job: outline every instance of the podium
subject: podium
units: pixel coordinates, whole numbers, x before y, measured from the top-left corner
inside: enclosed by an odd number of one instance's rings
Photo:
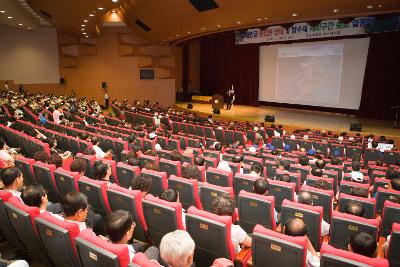
[[[215,109],[224,109],[224,97],[221,95],[216,94],[212,96],[212,107],[213,111]]]

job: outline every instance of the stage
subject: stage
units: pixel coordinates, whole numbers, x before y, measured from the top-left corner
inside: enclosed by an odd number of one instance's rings
[[[217,115],[212,113],[211,104],[207,104],[193,103],[193,109],[187,109],[188,102],[174,104],[177,109],[193,112],[205,115],[212,114],[213,118],[220,119],[226,121],[252,121],[263,122],[266,114],[275,116],[275,125],[281,124],[290,132],[295,129],[303,129],[307,128],[312,129],[323,129],[341,132],[345,131],[349,133],[349,127],[351,123],[358,123],[362,124],[362,135],[373,133],[376,136],[384,135],[387,137],[396,137],[397,145],[400,140],[400,129],[394,129],[394,121],[387,121],[356,118],[355,116],[335,113],[323,112],[284,108],[265,106],[256,107],[243,105],[233,105],[231,110],[221,110],[221,114]]]

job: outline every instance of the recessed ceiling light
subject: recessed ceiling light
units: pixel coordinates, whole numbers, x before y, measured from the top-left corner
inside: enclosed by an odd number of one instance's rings
[[[93,14],[89,14],[90,17],[93,17],[95,15]]]
[[[5,13],[5,10],[1,10],[0,13]]]
[[[368,5],[367,8],[368,9],[372,9],[374,7],[372,5]]]
[[[98,10],[103,10],[104,8],[103,7],[99,7]]]
[[[264,17],[264,20],[268,20],[268,17]]]
[[[257,21],[261,21],[262,19],[261,18],[257,18]]]
[[[381,8],[382,8],[382,4],[379,4],[378,7]]]
[[[179,37],[179,34],[176,34],[176,37]]]
[[[85,24],[80,25],[83,27],[85,27]]]
[[[84,36],[87,38],[89,38],[89,36]]]
[[[187,34],[191,34],[191,31],[188,31]]]
[[[166,42],[165,38],[164,40],[161,41]]]
[[[116,11],[114,10],[112,10],[112,13],[116,13]]]
[[[13,17],[12,16],[8,16],[8,19],[12,19]]]
[[[206,27],[202,27],[204,28],[201,28],[201,32],[202,31],[206,30]]]
[[[17,25],[21,26],[24,24],[20,23]]]
[[[238,21],[235,23],[240,24],[241,24],[241,21]]]
[[[85,19],[84,22],[87,23],[89,21]]]
[[[334,9],[333,10],[334,13],[338,13],[339,11],[340,10],[336,8]]]
[[[30,30],[32,28],[29,27],[26,29]]]
[[[86,32],[83,32],[83,35],[86,35]]]
[[[117,0],[112,0],[112,2],[116,3],[117,2],[119,1]]]
[[[298,16],[298,14],[296,13],[292,13],[293,18],[294,17]]]
[[[220,28],[221,26],[222,25],[218,24],[217,27]]]
[[[83,28],[80,29],[83,31],[85,31],[85,29]]]

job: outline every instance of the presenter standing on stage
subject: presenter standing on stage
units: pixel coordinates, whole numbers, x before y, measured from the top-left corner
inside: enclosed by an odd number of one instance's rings
[[[231,89],[227,91],[227,110],[230,110],[234,101],[235,101],[235,93],[234,88],[232,83],[232,87]]]

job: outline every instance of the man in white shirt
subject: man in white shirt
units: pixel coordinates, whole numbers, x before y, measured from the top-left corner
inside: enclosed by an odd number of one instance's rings
[[[264,178],[260,178],[255,181],[253,186],[254,190],[254,193],[261,195],[268,195],[269,191],[269,184],[268,180]],[[278,222],[278,213],[274,207],[274,218],[276,225]]]
[[[285,224],[283,228],[283,233],[286,235],[295,237],[296,236],[306,236],[307,230],[307,228],[303,220],[299,218],[290,218]],[[310,241],[308,239],[307,252],[306,261],[307,267],[319,267],[320,265],[320,259],[318,255],[312,245]]]
[[[80,231],[84,231],[87,227],[85,221],[87,217],[88,211],[88,206],[87,197],[85,194],[75,191],[71,191],[64,196],[62,200],[62,204],[64,216],[64,220],[75,223],[78,225]]]
[[[7,165],[10,164],[14,164],[14,160],[13,156],[9,153],[7,146],[3,138],[0,138],[0,159],[4,161]]]
[[[63,115],[62,109],[60,105],[59,106],[58,104],[53,112],[53,121],[57,124],[59,124],[61,121],[60,116]]]
[[[263,170],[262,166],[258,163],[257,162],[253,164],[252,164],[250,169],[250,173],[249,175],[256,177],[262,178],[260,177],[262,176],[260,176]]]
[[[109,96],[107,90],[104,95],[105,109],[108,109],[109,105]]]
[[[131,263],[139,247],[143,247],[143,245],[138,243],[132,244],[127,244],[132,238],[136,224],[133,219],[131,215],[126,211],[122,210],[117,210],[108,215],[105,220],[104,225],[104,229],[109,239],[112,243],[119,244],[126,244],[128,248]],[[159,250],[153,246],[149,248],[143,253],[151,260],[157,260],[159,255]]]
[[[363,173],[360,171],[361,167],[361,163],[358,161],[353,161],[352,164],[352,170],[350,174],[353,181],[361,183],[363,181],[364,177]]]
[[[21,191],[23,187],[23,181],[24,183],[23,175],[19,169],[17,168],[8,168],[2,173],[1,178],[2,181],[4,186],[4,190],[10,192],[13,196],[17,198],[22,202],[21,195]]]
[[[96,159],[98,160],[112,156],[112,155],[111,151],[104,152],[99,146],[100,142],[100,141],[96,136],[92,136],[91,139],[91,141],[93,145],[93,149],[96,153]]]
[[[305,191],[301,191],[298,195],[298,203],[305,204],[311,206],[313,206],[313,200],[312,196],[309,192]],[[329,224],[323,219],[322,218],[321,229],[321,236],[325,236],[329,234],[330,224]]]

